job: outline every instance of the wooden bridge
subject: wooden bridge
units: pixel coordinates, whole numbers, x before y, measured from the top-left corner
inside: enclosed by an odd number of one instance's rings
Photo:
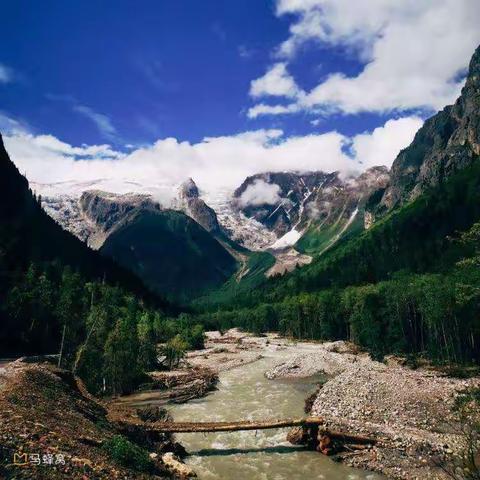
[[[184,433],[207,432],[226,432],[252,430],[258,430],[302,426],[302,427],[319,426],[323,424],[324,420],[318,417],[308,417],[304,418],[279,420],[222,422],[206,422],[202,423],[194,422],[156,422],[152,425],[159,431],[166,433]]]
[[[151,428],[159,432],[166,433],[227,432],[253,430],[260,430],[293,427],[302,427],[303,433],[299,432],[287,436],[287,439],[293,443],[299,443],[310,442],[321,439],[330,441],[335,440],[344,444],[367,445],[373,445],[377,442],[375,438],[336,431],[322,427],[326,422],[320,417],[305,417],[301,418],[278,420],[222,422],[155,422],[151,424]]]
[[[287,440],[291,443],[299,445],[305,445],[322,453],[330,455],[348,446],[350,450],[369,448],[377,443],[375,438],[363,436],[332,430],[325,427],[325,422],[322,417],[310,417],[276,420],[271,420],[216,422],[166,422],[160,421],[133,423],[116,419],[115,424],[122,430],[131,433],[138,429],[142,435],[146,432],[151,438],[155,439],[167,433],[194,433],[247,431],[294,427],[287,436]]]

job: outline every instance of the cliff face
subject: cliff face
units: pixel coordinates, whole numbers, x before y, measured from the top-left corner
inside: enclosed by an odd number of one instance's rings
[[[219,233],[221,229],[220,228],[217,217],[216,212],[210,207],[200,197],[200,193],[198,188],[194,181],[190,178],[179,187],[178,194],[177,208],[183,211],[192,218],[206,230],[212,233]]]
[[[467,80],[460,96],[454,105],[449,106],[426,121],[423,127],[418,131],[411,145],[402,151],[394,161],[391,172],[391,180],[380,201],[374,208],[376,214],[380,214],[416,198],[431,187],[439,185],[446,179],[458,171],[468,166],[480,156],[480,47],[478,47],[471,60]]]
[[[261,173],[248,177],[234,192],[233,204],[235,208],[246,216],[259,222],[280,237],[285,234],[301,221],[305,211],[305,207],[314,200],[319,190],[336,185],[339,181],[337,173],[326,173],[319,171],[302,173],[292,172],[269,172]]]
[[[80,204],[82,211],[87,218],[92,221],[105,232],[111,229],[117,223],[125,217],[127,213],[137,208],[148,208],[160,210],[160,205],[152,200],[151,196],[139,194],[129,194],[121,195],[94,190],[83,192],[80,200]]]
[[[303,253],[312,254],[321,254],[346,235],[366,229],[371,225],[371,220],[366,210],[366,205],[373,192],[383,191],[390,179],[387,167],[380,166],[370,168],[356,178],[342,179],[338,177],[336,182],[325,188],[319,188],[312,200],[307,206],[301,220],[299,227],[304,233],[296,245],[297,249]]]
[[[357,177],[343,178],[338,172],[326,173],[320,171],[303,173],[289,172],[267,172],[248,177],[234,193],[232,205],[246,217],[254,220],[273,232],[279,237],[277,241],[271,244],[270,248],[276,251],[296,244],[301,251],[314,254],[335,243],[351,226],[363,228],[363,215],[366,203],[372,193],[386,187],[389,179],[388,169],[384,167],[372,167]]]

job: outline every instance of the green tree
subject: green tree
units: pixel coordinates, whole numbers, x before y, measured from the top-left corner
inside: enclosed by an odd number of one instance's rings
[[[147,371],[155,367],[157,363],[157,355],[155,337],[154,333],[152,315],[148,312],[143,312],[140,316],[137,327],[138,341],[139,346],[138,355],[138,363],[140,370]]]
[[[176,336],[169,340],[163,348],[163,353],[166,358],[166,362],[169,369],[171,369],[178,366],[180,362],[184,357],[188,346],[186,342],[181,337],[178,333]]]

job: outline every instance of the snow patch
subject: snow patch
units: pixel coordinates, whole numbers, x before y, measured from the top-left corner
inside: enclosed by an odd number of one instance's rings
[[[288,232],[268,247],[271,249],[276,250],[281,249],[292,246],[301,238],[302,234],[294,228]]]

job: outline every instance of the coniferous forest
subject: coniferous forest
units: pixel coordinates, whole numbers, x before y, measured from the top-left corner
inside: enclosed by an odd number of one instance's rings
[[[130,391],[141,382],[143,373],[157,366],[156,343],[173,341],[174,355],[182,354],[187,348],[197,348],[202,343],[203,327],[174,319],[179,313],[179,309],[149,291],[138,278],[91,250],[72,235],[62,230],[42,209],[41,200],[30,191],[26,180],[20,174],[0,144],[0,188],[8,198],[0,207],[0,323],[0,349],[4,357],[43,354],[60,355],[58,364],[75,372],[82,378],[93,393],[104,394],[118,394]]]
[[[224,290],[197,302],[200,320],[210,328],[239,326],[258,333],[273,330],[297,338],[322,340],[343,339],[350,340],[364,347],[380,358],[389,353],[424,355],[436,361],[470,363],[479,361],[480,299],[478,264],[480,229],[478,221],[480,217],[480,165],[477,160],[471,167],[459,173],[444,184],[384,218],[370,230],[358,236],[344,239],[311,265],[284,277],[280,277],[233,298]]]

